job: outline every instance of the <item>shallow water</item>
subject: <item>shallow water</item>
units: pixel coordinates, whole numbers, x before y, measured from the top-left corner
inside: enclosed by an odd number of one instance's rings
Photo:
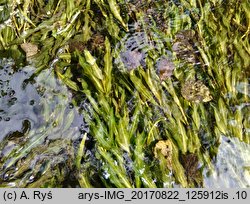
[[[250,186],[250,145],[240,141],[236,138],[228,138],[224,136],[221,136],[221,143],[219,147],[218,152],[213,162],[214,166],[214,171],[207,175],[205,170],[203,173],[205,178],[204,181],[204,186],[210,188],[249,188]]]
[[[243,52],[243,47],[236,51],[237,43],[230,42],[245,38],[235,34],[231,36],[213,35],[217,30],[216,26],[206,21],[212,11],[203,9],[208,5],[213,7],[213,13],[217,9],[214,1],[209,5],[204,3],[204,7],[191,8],[188,1],[184,7],[179,1],[151,1],[129,0],[123,1],[131,15],[127,30],[121,25],[121,19],[117,18],[111,30],[104,28],[88,33],[88,29],[93,31],[101,21],[91,22],[95,17],[99,18],[102,11],[98,10],[89,20],[94,26],[87,29],[78,18],[81,11],[67,13],[70,17],[64,26],[63,22],[51,24],[50,11],[45,15],[42,10],[41,19],[48,23],[45,27],[48,34],[42,35],[51,45],[38,40],[40,30],[31,35],[35,48],[35,52],[23,51],[16,45],[5,53],[1,53],[0,64],[0,186],[7,187],[85,187],[85,183],[80,185],[84,176],[91,180],[94,187],[116,187],[125,185],[115,178],[115,173],[127,181],[126,186],[158,186],[168,187],[186,185],[186,176],[190,186],[219,187],[250,187],[250,174],[249,117],[250,78],[246,75],[247,71],[242,69],[247,63],[247,58],[242,60],[247,54]],[[172,160],[172,149],[163,157],[156,157],[152,149],[157,142],[177,145],[176,161]],[[23,67],[17,61],[32,61],[33,53],[42,61],[38,67],[45,61],[42,72],[36,73],[37,67],[29,65]],[[11,19],[1,17],[0,32],[11,25]],[[171,162],[178,162],[182,175],[172,169]],[[75,52],[77,48],[81,53],[82,65]],[[107,51],[105,37],[111,45],[111,52]],[[83,135],[87,136],[86,146],[82,142]],[[105,76],[102,70],[110,71],[110,76]],[[61,12],[52,15],[60,20]],[[212,30],[212,36],[203,34]],[[14,61],[8,55],[17,55]],[[207,155],[206,162],[199,157]],[[148,135],[145,145],[142,138]],[[83,27],[84,35],[77,29]],[[112,94],[102,93],[109,89]],[[110,53],[112,61],[107,63]],[[160,141],[170,139],[171,143]],[[222,24],[226,24],[228,20],[224,19]],[[217,56],[217,52],[226,56]],[[201,176],[204,182],[198,182]],[[204,18],[204,22],[196,19]],[[109,26],[110,20],[104,25]],[[88,41],[81,40],[90,37]],[[89,124],[92,128],[89,134]],[[178,180],[178,176],[185,179]],[[4,10],[1,5],[0,12]]]
[[[11,59],[0,59],[0,73],[1,85],[0,108],[0,128],[1,132],[0,137],[1,177],[7,180],[15,178],[15,173],[10,173],[11,169],[16,168],[16,172],[21,166],[17,163],[19,159],[28,157],[34,149],[38,152],[28,164],[30,173],[37,164],[36,160],[40,160],[39,157],[42,157],[42,161],[47,160],[55,166],[60,163],[62,163],[62,159],[66,157],[68,153],[64,151],[69,147],[62,145],[58,142],[58,150],[54,150],[59,139],[63,141],[73,148],[73,141],[78,140],[81,136],[80,128],[83,123],[82,116],[78,113],[78,109],[72,103],[72,93],[70,93],[65,85],[58,81],[50,70],[44,70],[36,77],[32,77],[35,71],[34,67],[30,66],[19,68],[15,66],[15,62]],[[22,182],[16,182],[11,186],[23,186]],[[19,174],[24,174],[23,178],[28,172],[19,172]],[[12,159],[4,160],[11,155]],[[35,177],[31,172],[29,177]],[[47,147],[47,148],[38,149],[41,147]],[[54,141],[55,145],[51,145]],[[67,163],[66,159],[63,163]],[[43,169],[44,173],[47,171]]]
[[[6,183],[7,181],[15,178],[15,173],[10,173],[14,167],[17,172],[20,167],[17,167],[16,160],[14,159],[4,161],[4,158],[12,154],[17,158],[26,157],[36,148],[39,150],[39,146],[43,146],[58,139],[71,141],[78,140],[81,136],[80,130],[83,125],[83,119],[78,110],[72,103],[72,93],[54,77],[50,70],[44,70],[38,76],[33,79],[31,77],[35,70],[32,66],[28,66],[18,69],[15,65],[14,59],[0,59],[0,73],[1,85],[0,108],[0,127],[1,133],[0,138],[2,142],[0,152],[2,162],[1,175]],[[250,165],[250,145],[240,141],[236,138],[221,137],[217,155],[213,159],[213,170],[204,169],[203,173],[204,181],[204,187],[250,187],[250,175],[249,171]],[[39,162],[39,157],[44,158],[41,160],[49,160],[54,166],[63,162],[60,158],[64,158],[68,156],[64,151],[67,145],[59,147],[59,150],[54,150],[55,146],[51,147],[47,145],[45,149],[41,147],[41,150],[28,164],[30,168],[34,168]],[[17,187],[23,186],[22,182],[11,182],[5,186]],[[23,173],[25,179],[27,172],[19,172],[18,175]],[[31,179],[36,175],[29,173]],[[22,146],[22,141],[26,142],[25,146]],[[43,154],[51,150],[49,154]],[[74,144],[68,143],[69,146]]]

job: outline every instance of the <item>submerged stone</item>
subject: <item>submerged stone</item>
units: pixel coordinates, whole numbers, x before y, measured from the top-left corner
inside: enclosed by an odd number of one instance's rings
[[[173,62],[171,58],[169,57],[163,56],[157,61],[156,66],[156,68],[159,76],[161,80],[164,80],[172,76],[173,72],[175,67]]]
[[[39,50],[37,45],[36,45],[32,43],[24,43],[20,45],[22,49],[26,54],[26,59],[29,60],[30,58],[31,57],[38,53]]]
[[[141,65],[141,61],[143,57],[143,54],[138,51],[134,50],[135,51],[128,51],[130,50],[123,52],[120,54],[122,62],[124,63],[124,65],[128,70],[129,71],[138,67]]]
[[[145,66],[145,59],[147,55],[147,51],[153,48],[152,47],[148,42],[146,34],[143,32],[137,32],[133,33],[130,33],[125,36],[124,37],[116,46],[117,56],[115,60],[115,63],[120,71],[130,71],[140,66],[146,67]]]

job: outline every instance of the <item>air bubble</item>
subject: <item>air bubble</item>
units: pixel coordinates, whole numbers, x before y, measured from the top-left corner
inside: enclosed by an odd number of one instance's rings
[[[10,117],[5,117],[4,120],[5,121],[7,122],[10,121]]]
[[[69,105],[70,110],[71,109],[75,108],[74,107],[74,106],[71,102]]]
[[[8,102],[8,103],[10,106],[14,105],[17,100],[17,98],[15,97],[13,98],[11,98]]]
[[[58,123],[57,125],[57,122],[53,122],[52,125],[53,127],[57,127]]]
[[[10,98],[11,97],[15,95],[15,91],[13,90],[12,89],[9,93]]]
[[[32,100],[28,103],[32,106],[36,103],[34,102],[36,101]]]
[[[3,180],[8,180],[10,176],[9,175],[8,173],[7,173],[3,175]]]
[[[29,179],[29,182],[33,182],[35,178],[32,174]]]

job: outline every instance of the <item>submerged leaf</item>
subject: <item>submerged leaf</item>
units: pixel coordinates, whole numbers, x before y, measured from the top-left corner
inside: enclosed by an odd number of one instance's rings
[[[126,30],[128,30],[127,26],[124,22],[120,14],[119,8],[117,4],[116,0],[110,0],[108,1],[110,9],[115,18],[119,21]]]

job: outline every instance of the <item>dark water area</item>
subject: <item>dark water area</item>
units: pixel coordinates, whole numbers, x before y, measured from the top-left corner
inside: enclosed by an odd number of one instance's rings
[[[67,156],[74,154],[74,141],[81,139],[81,128],[83,125],[83,121],[82,117],[72,103],[72,94],[68,91],[66,86],[59,82],[49,70],[42,71],[37,77],[32,77],[35,70],[32,66],[21,67],[16,67],[14,60],[5,58],[0,60],[0,76],[1,82],[0,111],[0,130],[1,150],[0,154],[1,162],[1,175],[2,181],[15,178],[15,174],[25,164],[15,162],[17,158],[27,158],[30,154],[33,162],[25,163],[27,166],[25,170],[19,172],[18,177],[22,173],[24,178],[28,175],[32,178],[39,174],[48,171],[43,167],[47,162],[51,163],[51,168],[60,164],[67,163]],[[23,186],[22,181],[11,184],[14,186]],[[38,165],[42,165],[37,172],[32,172]],[[16,172],[9,173],[14,167]],[[70,147],[73,152],[66,152]],[[10,159],[5,160],[6,156]]]

